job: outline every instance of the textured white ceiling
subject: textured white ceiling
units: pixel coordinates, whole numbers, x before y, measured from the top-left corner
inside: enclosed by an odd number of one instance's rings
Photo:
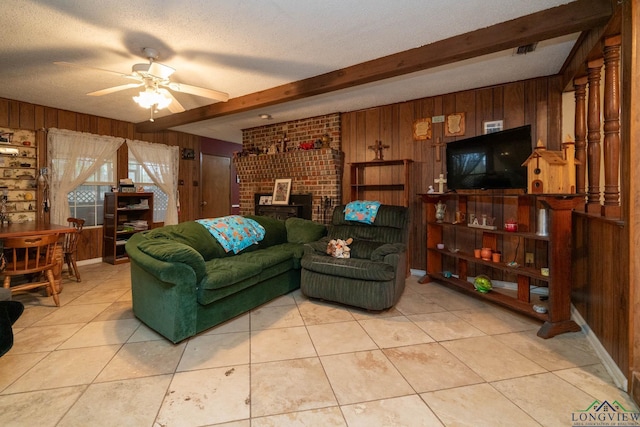
[[[140,89],[131,89],[99,97],[89,97],[86,93],[131,82],[125,78],[95,70],[56,66],[54,61],[62,61],[129,74],[132,64],[143,62],[142,47],[151,47],[160,51],[159,61],[175,68],[174,81],[228,92],[233,98],[420,46],[569,2],[561,0],[472,0],[455,2],[442,0],[314,0],[189,0],[74,1],[52,0],[3,0],[3,19],[0,28],[0,97],[18,100],[131,122],[148,120],[149,111],[139,108],[131,99]],[[261,113],[271,114],[276,122],[341,111],[347,111],[526,78],[557,73],[578,37],[574,35],[539,43],[535,53],[519,56],[507,51],[430,70],[255,111],[205,121],[175,128],[186,132],[241,143],[241,129],[265,124],[257,117]],[[178,93],[175,97],[188,109],[210,104],[206,98]],[[169,114],[165,109],[156,116]]]

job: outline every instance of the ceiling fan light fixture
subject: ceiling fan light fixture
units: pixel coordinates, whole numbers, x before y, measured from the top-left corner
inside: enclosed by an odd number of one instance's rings
[[[143,108],[148,109],[154,108],[159,110],[168,107],[172,100],[168,97],[154,88],[150,88],[148,87],[145,91],[141,91],[138,96],[134,96],[133,99],[137,104]]]

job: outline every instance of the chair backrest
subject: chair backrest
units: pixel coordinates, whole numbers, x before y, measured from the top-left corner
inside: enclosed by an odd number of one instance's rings
[[[351,237],[351,238],[388,243],[407,243],[408,239],[409,219],[409,209],[403,206],[387,205],[382,204],[379,208],[375,221],[371,224],[345,220],[344,210],[346,205],[336,206],[333,213],[332,222],[329,227],[328,238],[338,238],[345,239]]]
[[[79,238],[82,231],[85,220],[71,217],[67,219],[68,224],[74,228],[75,232],[70,233],[66,233],[64,237],[63,248],[64,253],[72,253],[76,251]]]
[[[3,274],[12,275],[16,275],[34,273],[46,270],[52,268],[58,261],[55,256],[59,235],[57,234],[26,236],[24,237],[4,238],[4,244],[5,256],[7,256],[7,263]]]

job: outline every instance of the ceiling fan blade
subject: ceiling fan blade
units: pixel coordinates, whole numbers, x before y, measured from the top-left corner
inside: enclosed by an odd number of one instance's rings
[[[163,89],[158,89],[159,92],[170,98],[172,102],[171,102],[167,108],[172,113],[179,113],[185,111],[185,109],[173,95],[169,90]]]
[[[88,93],[87,94],[87,95],[92,96],[100,96],[105,95],[116,92],[132,88],[143,86],[144,83],[129,83],[131,84],[127,84],[108,88]]]
[[[162,79],[168,79],[175,71],[175,69],[166,65],[156,62],[151,62],[147,72],[153,76]]]
[[[199,87],[175,82],[171,82],[166,85],[171,89],[179,92],[191,94],[220,101],[225,102],[229,99],[229,95],[224,92]]]

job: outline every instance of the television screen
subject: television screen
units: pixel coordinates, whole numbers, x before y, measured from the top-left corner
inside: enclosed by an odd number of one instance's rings
[[[531,125],[520,127],[491,133],[448,143],[446,149],[447,186],[449,190],[468,189],[527,189],[527,168],[521,164],[532,154]]]

